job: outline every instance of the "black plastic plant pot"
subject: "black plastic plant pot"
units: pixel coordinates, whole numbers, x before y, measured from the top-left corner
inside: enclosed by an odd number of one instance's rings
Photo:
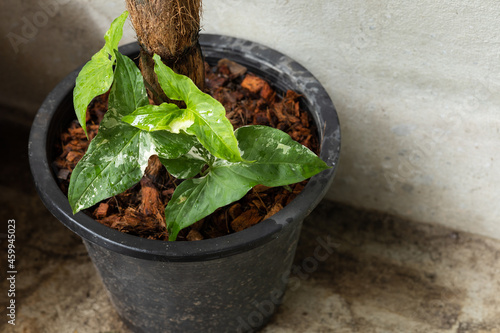
[[[322,86],[304,67],[281,53],[255,43],[236,38],[204,34],[199,38],[206,61],[213,64],[224,57],[246,66],[248,70],[264,78],[279,91],[293,90],[302,95],[301,105],[310,112],[318,130],[321,146],[320,157],[332,168],[312,177],[305,188],[289,205],[273,216],[248,229],[223,237],[192,242],[171,242],[145,239],[116,231],[101,224],[81,212],[73,215],[67,198],[59,188],[51,166],[55,153],[53,147],[61,132],[75,116],[72,101],[72,92],[79,69],[67,76],[48,96],[39,110],[32,126],[29,143],[29,158],[35,184],[42,201],[55,217],[82,238],[118,313],[134,332],[250,332],[258,330],[270,319],[283,297],[303,220],[323,198],[333,179],[340,152],[340,131],[338,118],[332,101]],[[120,49],[122,53],[134,58],[140,52],[137,44],[129,44]]]

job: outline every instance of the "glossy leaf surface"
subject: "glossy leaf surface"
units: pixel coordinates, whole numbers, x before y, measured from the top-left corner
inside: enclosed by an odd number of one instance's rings
[[[277,186],[281,186],[298,182],[307,179],[324,170],[329,168],[324,161],[306,147],[295,141],[287,134],[277,129],[265,126],[246,126],[238,129],[235,133],[238,140],[240,150],[244,159],[251,162],[228,163],[220,160],[214,163],[214,168],[226,168],[236,175],[246,178],[251,179],[254,184],[260,184],[271,187]]]
[[[214,156],[231,161],[242,161],[238,148],[232,125],[225,116],[225,109],[217,100],[199,90],[193,82],[188,77],[174,73],[170,68],[163,64],[160,57],[155,54],[153,58],[155,62],[155,71],[158,77],[159,83],[167,96],[171,99],[184,101],[186,105],[186,112],[181,115],[182,117],[181,123],[184,125],[186,120],[193,121],[192,125],[187,129],[188,133],[194,134],[206,149]]]
[[[213,158],[206,149],[197,142],[190,150],[189,152],[175,159],[166,159],[160,158],[161,162],[166,167],[167,171],[175,177],[179,179],[185,179],[192,178],[199,174],[204,166],[212,163]]]
[[[103,48],[92,57],[90,61],[86,63],[80,72],[77,78],[73,94],[73,102],[77,118],[85,133],[87,133],[86,128],[86,114],[89,103],[97,96],[103,94],[108,91],[112,84],[114,79],[113,67],[115,63],[115,55],[114,50],[117,50],[119,42],[122,36],[124,23],[128,15],[126,10],[122,15],[115,19],[104,37],[106,42]]]
[[[140,130],[120,121],[120,117],[115,110],[109,110],[101,123],[98,135],[92,140],[86,153],[72,172],[68,196],[71,205],[75,213],[81,210],[92,206],[102,200],[125,191],[140,180],[147,165],[149,157],[154,151],[149,150],[152,145],[148,136],[144,136]]]
[[[147,104],[148,100],[140,72],[131,59],[116,52],[117,66],[115,76],[116,80],[110,92],[109,101],[109,109],[102,120],[97,136],[92,140],[86,153],[72,172],[68,196],[71,205],[75,213],[81,210],[92,206],[102,200],[125,191],[141,180],[148,163],[149,157],[154,154],[159,154],[167,158],[175,158],[186,153],[191,147],[193,143],[193,138],[187,135],[178,135],[167,133],[155,135],[141,130],[121,121],[122,117]]]
[[[180,109],[176,104],[163,103],[160,105],[149,105],[139,108],[131,114],[121,119],[135,127],[136,127],[146,131],[153,131],[166,130],[175,133],[180,133],[180,131],[186,131],[194,122],[194,116],[187,109]]]
[[[326,164],[310,150],[293,140],[288,134],[273,128],[262,126],[248,126],[240,128],[235,132],[242,156],[247,161],[239,162],[234,162],[218,159],[211,165],[206,176],[200,178],[186,180],[178,186],[165,211],[166,221],[170,236],[170,240],[175,240],[179,231],[210,214],[220,207],[224,206],[242,198],[251,188],[259,184],[272,187],[286,185],[298,182],[308,178],[328,168]]]

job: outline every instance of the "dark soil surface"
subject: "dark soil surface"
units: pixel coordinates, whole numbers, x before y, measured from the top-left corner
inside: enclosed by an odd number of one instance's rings
[[[292,91],[281,94],[273,89],[265,80],[247,71],[245,67],[223,58],[217,66],[211,67],[206,63],[206,92],[221,102],[226,110],[226,115],[233,125],[235,129],[245,125],[265,125],[277,128],[287,133],[294,139],[317,153],[319,151],[316,130],[307,112],[300,107],[300,95]],[[153,156],[140,183],[123,193],[103,201],[84,212],[99,222],[123,232],[151,239],[168,240],[168,233],[165,226],[164,209],[168,203],[176,187],[181,181],[171,176],[162,165],[157,157]],[[205,218],[180,232],[177,240],[198,240],[217,237],[243,230],[271,216],[288,204],[301,192],[305,185],[306,181],[285,187],[268,188],[260,185],[253,188],[243,199],[221,208]],[[78,121],[74,120],[68,127],[67,131],[61,134],[58,156],[54,162],[61,188],[66,194],[71,172],[84,154],[89,143]],[[107,94],[96,98],[89,107],[87,115],[87,125],[90,141],[97,133],[99,124],[107,109]]]

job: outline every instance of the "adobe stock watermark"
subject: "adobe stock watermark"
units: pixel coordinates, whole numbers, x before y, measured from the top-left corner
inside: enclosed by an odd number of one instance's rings
[[[366,16],[363,14],[357,17],[359,25],[352,27],[356,28],[356,33],[347,41],[340,40],[336,42],[340,56],[343,57],[346,62],[355,67],[350,70],[355,72],[360,65],[360,64],[353,55],[357,56],[362,55],[365,50],[373,46],[377,39],[377,36],[381,34],[392,25],[393,16],[390,10],[387,8],[380,8],[375,11],[368,11]]]
[[[15,32],[11,31],[5,36],[9,41],[16,55],[20,50],[20,46],[33,40],[39,33],[40,29],[44,27],[48,24],[50,19],[57,15],[61,6],[68,4],[71,0],[52,0],[44,1],[40,0],[37,4],[38,8],[32,15],[20,17],[21,22],[20,29]]]
[[[306,281],[318,268],[320,264],[328,259],[341,244],[333,242],[330,235],[323,237],[317,237],[316,240],[317,245],[313,251],[313,255],[303,259],[300,265],[292,265],[290,275],[287,271],[281,278],[283,283],[288,283],[287,295],[299,289],[301,285],[302,281]],[[253,301],[252,305],[255,307],[255,311],[250,312],[246,318],[238,317],[237,320],[239,325],[236,332],[241,333],[253,332],[264,324],[264,320],[275,312],[276,307],[285,301],[283,297],[284,292],[278,289],[274,289],[269,293],[269,298],[259,302]]]
[[[16,247],[15,243],[16,239],[16,219],[9,219],[7,223],[8,228],[7,235],[7,269],[6,274],[7,272],[8,289],[5,295],[8,297],[7,316],[7,322],[11,325],[15,325],[16,317],[16,278],[17,274],[16,259]]]

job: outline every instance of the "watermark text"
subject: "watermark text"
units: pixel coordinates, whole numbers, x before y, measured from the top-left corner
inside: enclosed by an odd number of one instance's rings
[[[9,219],[7,226],[8,226],[7,233],[7,275],[8,285],[7,296],[9,301],[7,308],[7,322],[12,325],[15,325],[16,317],[16,277],[17,273],[16,260],[16,248],[15,244],[16,238],[16,221],[13,219]]]

